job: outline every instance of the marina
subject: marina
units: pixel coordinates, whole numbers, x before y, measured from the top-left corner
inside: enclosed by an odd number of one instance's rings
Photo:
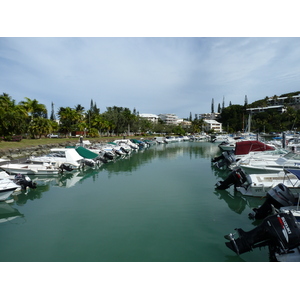
[[[223,190],[216,189],[215,182],[223,179],[230,173],[229,169],[218,168],[210,162],[222,153],[217,144],[206,140],[181,140],[164,143],[136,140],[130,149],[129,142],[121,140],[101,148],[89,144],[78,152],[87,157],[93,149],[95,164],[83,164],[69,171],[65,170],[52,175],[28,174],[35,187],[19,189],[14,192],[4,201],[0,201],[0,214],[3,245],[0,250],[1,261],[29,261],[46,262],[50,261],[73,262],[239,262],[248,261],[257,262],[270,261],[268,246],[238,255],[227,246],[224,236],[238,226],[250,231],[257,227],[257,221],[253,222],[249,217],[253,210],[264,203],[264,197],[251,197],[242,194],[233,187]],[[49,163],[53,167],[57,162],[35,160],[30,163],[37,166]],[[114,147],[122,152],[121,144],[125,152],[117,153]],[[22,248],[18,247],[22,240]],[[111,155],[105,155],[105,151]]]

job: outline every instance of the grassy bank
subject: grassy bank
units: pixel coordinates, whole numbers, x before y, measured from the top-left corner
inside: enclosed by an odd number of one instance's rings
[[[68,142],[75,143],[79,142],[79,138],[78,137],[74,138],[52,138],[30,139],[24,139],[18,142],[11,142],[1,141],[0,144],[0,150],[7,151],[5,150],[12,149],[20,149],[34,146],[51,144],[55,144],[59,145],[60,143],[64,143]],[[116,139],[121,139],[124,137],[122,136],[120,137],[109,137],[91,138],[87,138],[83,140],[88,140],[93,143],[94,142],[103,142],[112,141]],[[142,138],[140,137],[125,137],[128,138]]]

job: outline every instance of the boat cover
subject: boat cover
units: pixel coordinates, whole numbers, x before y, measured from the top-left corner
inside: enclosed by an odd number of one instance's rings
[[[236,142],[235,151],[234,155],[244,155],[250,153],[248,152],[264,151],[271,150],[275,150],[275,147],[272,146],[256,140],[246,140],[248,141],[244,141]]]
[[[89,150],[83,147],[77,147],[76,150],[80,156],[81,156],[88,159],[93,159],[97,157],[98,157],[98,153],[97,155],[96,153]]]
[[[300,179],[300,170],[298,169],[284,169],[287,171],[293,174],[299,179]]]

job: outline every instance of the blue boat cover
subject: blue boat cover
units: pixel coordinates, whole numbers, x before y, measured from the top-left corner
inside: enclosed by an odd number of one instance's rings
[[[287,169],[285,170],[293,174],[299,179],[300,179],[300,170],[296,169]]]

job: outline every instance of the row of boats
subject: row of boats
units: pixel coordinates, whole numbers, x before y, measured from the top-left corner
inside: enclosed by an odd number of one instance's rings
[[[82,141],[73,147],[64,147],[50,149],[46,155],[38,156],[31,156],[21,160],[23,161],[6,161],[0,163],[0,195],[0,201],[5,201],[14,193],[30,189],[35,189],[37,185],[37,178],[51,178],[65,172],[75,172],[89,168],[97,168],[102,165],[120,158],[124,158],[130,156],[132,152],[138,151],[157,144],[165,144],[179,142],[201,140],[200,136],[178,137],[156,137],[152,139],[119,139],[106,143],[91,143],[87,140]],[[31,177],[35,178],[32,181]]]
[[[36,188],[36,183],[31,180],[30,176],[34,176],[36,179],[38,176],[47,177],[52,177],[60,174],[64,172],[70,172],[80,170],[87,168],[94,168],[120,157],[124,157],[131,154],[133,151],[137,151],[142,148],[148,147],[157,142],[149,140],[142,141],[138,140],[123,139],[125,140],[116,140],[113,142],[101,144],[92,144],[88,141],[83,141],[72,147],[51,148],[46,155],[38,156],[31,156],[21,160],[22,162],[11,161],[3,162],[0,165],[1,172],[0,173],[0,201],[5,201],[12,193],[31,188]]]
[[[259,207],[253,208],[253,212],[247,216],[251,219],[258,220],[259,225],[247,232],[240,228],[236,228],[236,233],[230,233],[224,236],[228,241],[224,244],[238,255],[251,251],[256,248],[264,247],[268,247],[271,261],[300,261],[300,152],[296,151],[297,147],[285,141],[281,146],[271,142],[266,143],[256,140],[237,141],[234,148],[227,151],[222,151],[222,154],[212,159],[212,163],[213,167],[221,170],[228,176],[217,182],[215,186],[217,190],[226,190],[233,187],[235,193],[235,197],[258,197],[262,199],[262,203]]]

